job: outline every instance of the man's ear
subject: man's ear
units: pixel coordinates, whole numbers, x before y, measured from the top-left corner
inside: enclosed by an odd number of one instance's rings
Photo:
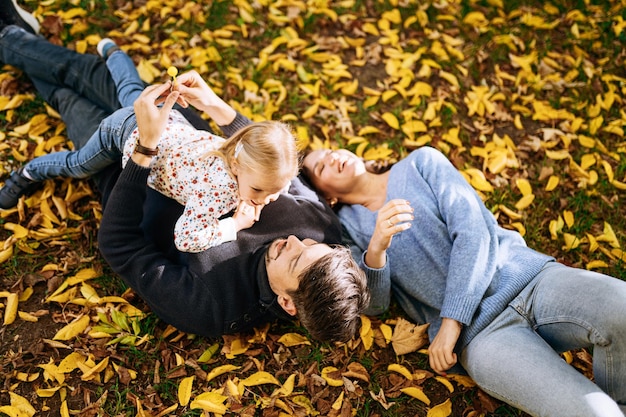
[[[338,202],[338,199],[333,197],[331,198],[327,198],[327,202],[331,208],[335,206]]]
[[[289,314],[293,316],[297,315],[297,310],[291,298],[280,295],[278,297],[277,295],[277,300],[280,306]]]

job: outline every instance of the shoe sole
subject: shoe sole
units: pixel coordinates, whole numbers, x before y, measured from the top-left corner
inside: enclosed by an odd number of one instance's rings
[[[35,33],[39,33],[40,29],[40,25],[37,19],[30,13],[23,9],[17,4],[17,0],[12,0],[14,8],[25,23],[29,25],[35,32]]]

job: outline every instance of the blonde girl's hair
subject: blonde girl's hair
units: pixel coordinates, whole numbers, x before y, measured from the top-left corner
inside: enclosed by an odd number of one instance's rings
[[[230,169],[233,161],[237,162],[242,169],[249,170],[259,176],[266,176],[270,175],[278,181],[286,181],[296,176],[299,170],[299,156],[296,140],[291,129],[287,124],[277,121],[263,121],[249,124],[239,130],[226,140],[219,149],[208,153],[219,156],[226,162],[226,166]]]

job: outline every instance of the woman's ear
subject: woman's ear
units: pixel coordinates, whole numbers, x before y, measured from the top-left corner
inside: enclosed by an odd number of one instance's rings
[[[291,298],[280,295],[276,297],[279,304],[286,312],[292,316],[294,316],[297,314],[297,310]]]
[[[335,206],[338,202],[338,199],[333,197],[334,198],[327,198],[327,202],[331,208]]]

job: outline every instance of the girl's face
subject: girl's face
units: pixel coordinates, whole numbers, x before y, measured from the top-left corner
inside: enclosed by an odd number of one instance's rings
[[[261,176],[248,170],[240,167],[232,172],[236,175],[239,191],[239,198],[251,206],[263,206],[277,199],[281,191],[289,185],[289,181],[277,181],[276,178]]]
[[[323,195],[327,198],[338,198],[342,195],[352,191],[356,178],[366,172],[363,160],[348,150],[340,149],[338,150],[316,150],[305,156],[303,163],[303,168],[310,179],[314,187]]]

